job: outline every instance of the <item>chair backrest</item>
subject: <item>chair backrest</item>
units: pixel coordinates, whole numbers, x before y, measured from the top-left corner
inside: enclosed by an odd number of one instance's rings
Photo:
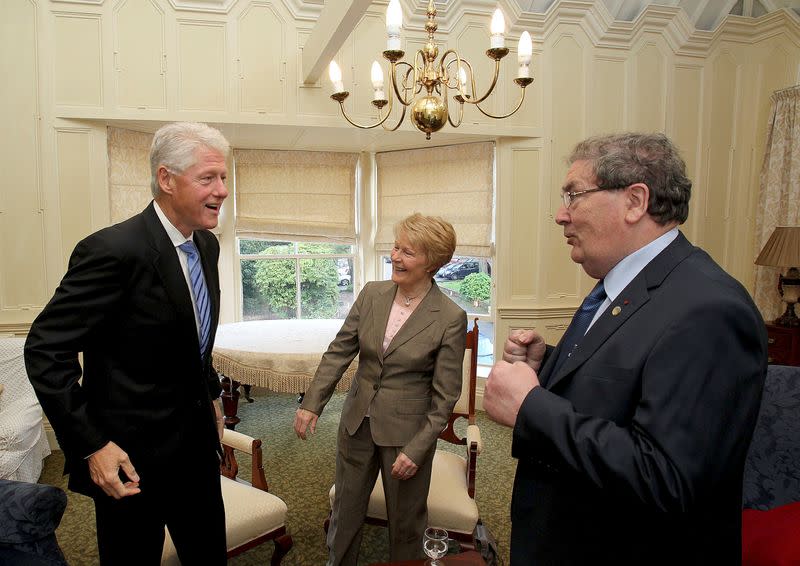
[[[743,490],[743,507],[764,510],[800,501],[800,405],[800,367],[771,365],[768,369],[757,423],[745,463]]]
[[[476,388],[477,370],[477,360],[479,331],[477,319],[475,319],[474,328],[466,333],[466,344],[462,369],[462,381],[461,394],[455,405],[447,425],[440,435],[441,439],[456,444],[466,444],[466,438],[459,437],[454,430],[454,424],[457,419],[465,417],[470,425],[475,423]]]

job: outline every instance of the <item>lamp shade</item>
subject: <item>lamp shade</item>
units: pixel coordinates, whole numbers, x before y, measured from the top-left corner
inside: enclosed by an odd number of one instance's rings
[[[777,226],[774,231],[764,246],[755,262],[756,265],[783,267],[795,267],[800,266],[800,226]]]

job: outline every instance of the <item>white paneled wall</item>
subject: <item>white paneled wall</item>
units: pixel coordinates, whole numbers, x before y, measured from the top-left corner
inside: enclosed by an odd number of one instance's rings
[[[520,90],[508,79],[515,72],[517,38],[524,28],[534,36],[533,77],[522,111],[507,120],[495,121],[468,107],[462,130],[497,139],[496,286],[497,336],[501,338],[510,327],[539,326],[551,340],[557,338],[590,283],[570,259],[560,228],[553,223],[567,153],[578,140],[596,133],[634,129],[666,131],[681,147],[695,185],[686,233],[746,285],[752,286],[754,213],[771,91],[797,83],[800,60],[800,19],[786,9],[756,19],[732,18],[712,32],[694,31],[678,8],[651,7],[634,22],[610,22],[606,11],[591,2],[560,2],[543,15],[510,22],[507,43],[512,52],[501,65],[505,78],[486,109],[500,114],[515,105]],[[65,270],[67,256],[78,239],[110,222],[109,190],[122,190],[108,169],[106,151],[107,122],[124,127],[123,121],[154,122],[188,119],[231,125],[241,134],[262,125],[311,128],[301,136],[308,144],[336,142],[330,126],[342,126],[325,77],[316,85],[302,85],[302,50],[315,21],[292,0],[230,0],[214,10],[176,9],[170,0],[113,0],[95,1],[7,0],[0,13],[0,71],[8,78],[2,93],[0,155],[7,182],[0,184],[0,330],[25,327],[49,298]],[[384,47],[383,16],[386,2],[375,0],[336,55],[352,97],[345,104],[358,120],[371,120],[369,68]],[[490,9],[475,9],[475,3],[447,2],[436,37],[474,63],[479,89],[486,88],[493,65],[486,56]],[[417,13],[402,37],[407,53],[422,46],[426,37]],[[284,136],[258,142],[261,147],[291,148],[296,129]],[[223,230],[223,270],[233,270],[231,241]],[[225,296],[224,312],[233,313],[234,298]],[[499,0],[507,15],[515,12]]]

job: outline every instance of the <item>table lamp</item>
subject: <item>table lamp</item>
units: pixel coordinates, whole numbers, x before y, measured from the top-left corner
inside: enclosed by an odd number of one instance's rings
[[[800,326],[800,321],[795,312],[795,305],[800,298],[800,272],[797,267],[800,263],[800,226],[777,226],[764,246],[755,262],[757,265],[789,268],[785,274],[779,274],[779,282],[778,289],[783,301],[787,304],[785,313],[774,321],[776,325],[789,327]]]

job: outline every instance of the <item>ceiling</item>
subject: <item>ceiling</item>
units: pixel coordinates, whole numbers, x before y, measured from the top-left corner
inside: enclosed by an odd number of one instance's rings
[[[247,124],[215,124],[235,147],[298,150],[346,151],[385,151],[424,146],[444,145],[484,140],[488,137],[446,127],[426,142],[422,134],[405,125],[396,132],[385,132],[381,128],[363,130],[351,127],[342,119],[311,127],[283,125]],[[698,30],[712,31],[729,15],[755,18],[783,8],[794,10],[800,17],[800,0],[593,0],[596,4],[601,5],[612,19],[620,21],[634,21],[649,5],[681,8],[686,14],[690,23]],[[490,14],[499,4],[516,21],[540,17],[562,0],[434,0],[444,24],[462,9]],[[352,26],[368,6],[383,8],[389,0],[282,0],[296,16],[314,23],[316,33],[329,37],[324,13],[332,2],[355,6],[355,15],[349,15]],[[412,26],[423,27],[428,0],[400,0],[405,12],[410,10],[409,19]],[[114,120],[107,124],[153,133],[163,123],[156,121],[130,121]],[[221,6],[229,4],[232,0],[169,0],[173,2]],[[346,37],[352,29],[339,27],[337,33]],[[344,11],[331,8],[331,12]]]
[[[680,7],[685,11],[691,22],[697,29],[706,30],[714,30],[728,14],[747,17],[758,17],[767,13],[784,8],[791,8],[800,15],[800,0],[638,0],[595,0],[595,2],[604,4],[608,12],[614,19],[624,21],[633,21],[648,5]],[[544,13],[559,0],[505,0],[510,4],[517,6],[522,13],[530,13],[539,14]],[[448,0],[449,4],[460,0]]]

